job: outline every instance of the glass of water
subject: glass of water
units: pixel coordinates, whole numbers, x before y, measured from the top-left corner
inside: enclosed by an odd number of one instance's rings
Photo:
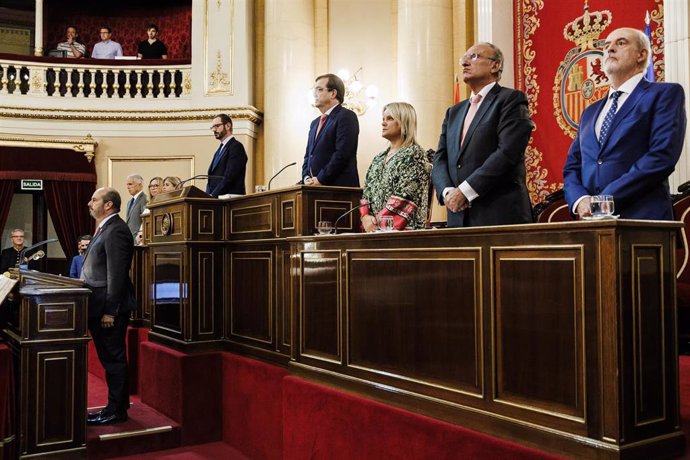
[[[593,218],[603,218],[610,217],[614,214],[615,208],[613,198],[611,195],[599,195],[591,197],[590,206],[591,213]]]
[[[393,216],[383,216],[379,218],[379,227],[381,231],[393,231],[394,229],[394,220]]]
[[[316,228],[320,235],[321,234],[329,234],[332,232],[333,228],[333,223],[330,221],[318,221],[317,226]]]

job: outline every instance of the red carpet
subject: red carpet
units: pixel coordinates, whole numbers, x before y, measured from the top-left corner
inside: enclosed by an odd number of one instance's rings
[[[282,458],[286,460],[322,460],[435,459],[554,459],[558,457],[457,426],[343,392],[334,390],[294,377],[286,377],[283,384],[284,406],[284,453]]]
[[[354,395],[325,387],[287,374],[284,369],[229,353],[187,355],[147,342],[141,347],[143,386],[153,402],[161,405],[183,419],[191,417],[191,423],[197,423],[210,397],[221,408],[222,430],[216,439],[192,446],[169,448],[166,443],[186,444],[180,435],[187,427],[183,426],[166,440],[146,437],[125,439],[122,447],[102,441],[97,449],[92,446],[94,435],[103,433],[134,430],[175,422],[145,405],[136,397],[132,398],[131,420],[123,424],[100,428],[89,428],[89,458],[163,459],[168,460],[224,459],[233,460],[282,460],[453,459],[552,459],[556,456]],[[690,432],[690,356],[680,356],[680,380],[682,428],[688,441]],[[105,385],[97,377],[89,376],[89,407],[104,403]],[[192,393],[192,400],[203,402],[195,418],[188,413],[193,408],[183,401]],[[132,455],[132,444],[149,453]],[[220,396],[214,394],[217,383],[222,387]]]

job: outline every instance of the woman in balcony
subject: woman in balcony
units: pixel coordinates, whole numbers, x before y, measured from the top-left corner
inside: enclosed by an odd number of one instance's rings
[[[389,147],[374,158],[367,172],[362,202],[370,205],[360,208],[362,226],[366,232],[372,232],[378,228],[379,219],[385,215],[393,216],[395,230],[401,230],[407,227],[418,228],[424,227],[428,211],[428,195],[431,167],[425,152],[416,141],[416,111],[409,103],[395,102],[386,105],[383,110],[382,125],[382,137],[389,141]]]

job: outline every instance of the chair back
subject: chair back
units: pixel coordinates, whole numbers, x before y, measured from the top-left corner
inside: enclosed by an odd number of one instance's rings
[[[562,189],[560,189],[549,195],[541,202],[534,206],[533,211],[533,220],[538,223],[563,222],[576,220],[572,217],[568,207],[568,205],[564,197],[564,193]]]

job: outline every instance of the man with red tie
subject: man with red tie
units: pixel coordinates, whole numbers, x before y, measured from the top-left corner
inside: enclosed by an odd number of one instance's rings
[[[359,128],[356,114],[342,105],[345,93],[345,87],[342,79],[332,73],[317,77],[315,86],[313,90],[315,107],[319,109],[322,115],[312,121],[309,133],[308,142],[302,168],[302,177],[305,185],[325,185],[359,187],[359,180],[356,155],[357,151]]]
[[[529,116],[528,103],[525,94],[519,91],[502,87],[498,84],[503,68],[503,53],[491,43],[478,43],[471,47],[461,59],[463,80],[471,90],[472,97],[449,108],[446,113],[432,171],[432,180],[440,203],[445,205],[448,211],[448,227],[461,227],[528,223],[532,221],[530,203],[526,185],[524,154],[534,126]]]
[[[587,107],[581,117],[578,133],[570,147],[563,171],[565,197],[573,213],[581,217],[591,216],[590,203],[591,195],[609,195],[614,198],[616,212],[621,218],[663,220],[674,220],[668,179],[680,157],[686,129],[685,96],[681,85],[674,83],[653,83],[643,79],[651,51],[647,36],[637,29],[620,28],[610,33],[604,44],[604,70],[611,84],[608,96]]]

